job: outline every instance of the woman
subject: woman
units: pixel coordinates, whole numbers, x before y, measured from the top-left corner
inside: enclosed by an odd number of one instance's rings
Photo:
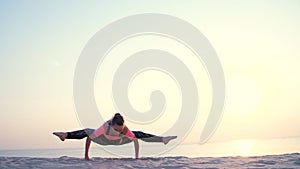
[[[167,144],[171,140],[177,138],[177,136],[172,136],[162,137],[149,134],[139,131],[130,131],[126,125],[124,124],[124,120],[122,116],[117,112],[112,119],[106,122],[96,130],[87,128],[87,129],[70,132],[54,132],[53,134],[59,137],[63,141],[66,139],[82,139],[86,137],[85,158],[87,160],[89,160],[89,148],[92,141],[99,144],[104,145],[118,145],[125,144],[129,143],[133,141],[135,149],[135,158],[138,159],[139,153],[139,147],[138,138],[146,142],[161,142]]]

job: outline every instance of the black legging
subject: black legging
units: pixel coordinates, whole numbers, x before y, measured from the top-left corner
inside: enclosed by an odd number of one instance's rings
[[[142,140],[146,142],[163,142],[163,137],[158,136],[151,134],[146,133],[139,131],[131,131],[134,133],[135,137]],[[90,129],[89,128],[81,130],[80,130],[69,132],[67,132],[67,139],[82,139],[86,137],[94,132],[94,129]]]

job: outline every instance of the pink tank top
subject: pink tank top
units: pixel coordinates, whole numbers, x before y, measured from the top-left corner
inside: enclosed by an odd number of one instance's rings
[[[116,140],[121,139],[122,134],[121,134],[118,132],[112,129],[114,128],[110,127],[108,122],[105,122],[104,124],[99,127],[99,128],[94,131],[94,132],[95,137],[97,137],[101,135],[103,135],[109,140]],[[126,133],[122,135],[125,136],[132,140],[133,139],[135,138],[135,135],[128,129]]]

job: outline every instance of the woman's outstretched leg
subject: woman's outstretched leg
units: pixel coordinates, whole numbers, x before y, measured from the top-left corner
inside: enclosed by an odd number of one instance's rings
[[[169,144],[167,143],[173,139],[175,139],[178,137],[176,136],[166,136],[168,137],[157,136],[152,134],[146,133],[139,131],[131,131],[134,133],[135,137],[142,140],[146,142],[161,142],[165,144]]]
[[[90,129],[86,128],[88,129],[79,130],[70,132],[53,132],[53,134],[60,138],[63,142],[66,139],[82,139],[93,133],[94,129]]]

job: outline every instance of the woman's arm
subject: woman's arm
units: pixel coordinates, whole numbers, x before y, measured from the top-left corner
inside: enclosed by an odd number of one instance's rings
[[[134,134],[131,130],[130,131],[126,125],[123,130],[122,134],[132,140],[135,138],[136,138]]]
[[[135,149],[135,158],[138,159],[139,157],[139,144],[138,140],[135,136],[133,132],[129,130],[130,129],[126,126],[125,126],[122,132],[122,135],[127,137],[132,140],[133,140]]]
[[[89,157],[89,150],[91,142],[91,140],[88,136],[86,140],[85,154],[85,160],[90,160]]]
[[[139,144],[138,139],[135,138],[133,141],[134,141],[135,153],[135,158],[138,159],[139,157]]]

